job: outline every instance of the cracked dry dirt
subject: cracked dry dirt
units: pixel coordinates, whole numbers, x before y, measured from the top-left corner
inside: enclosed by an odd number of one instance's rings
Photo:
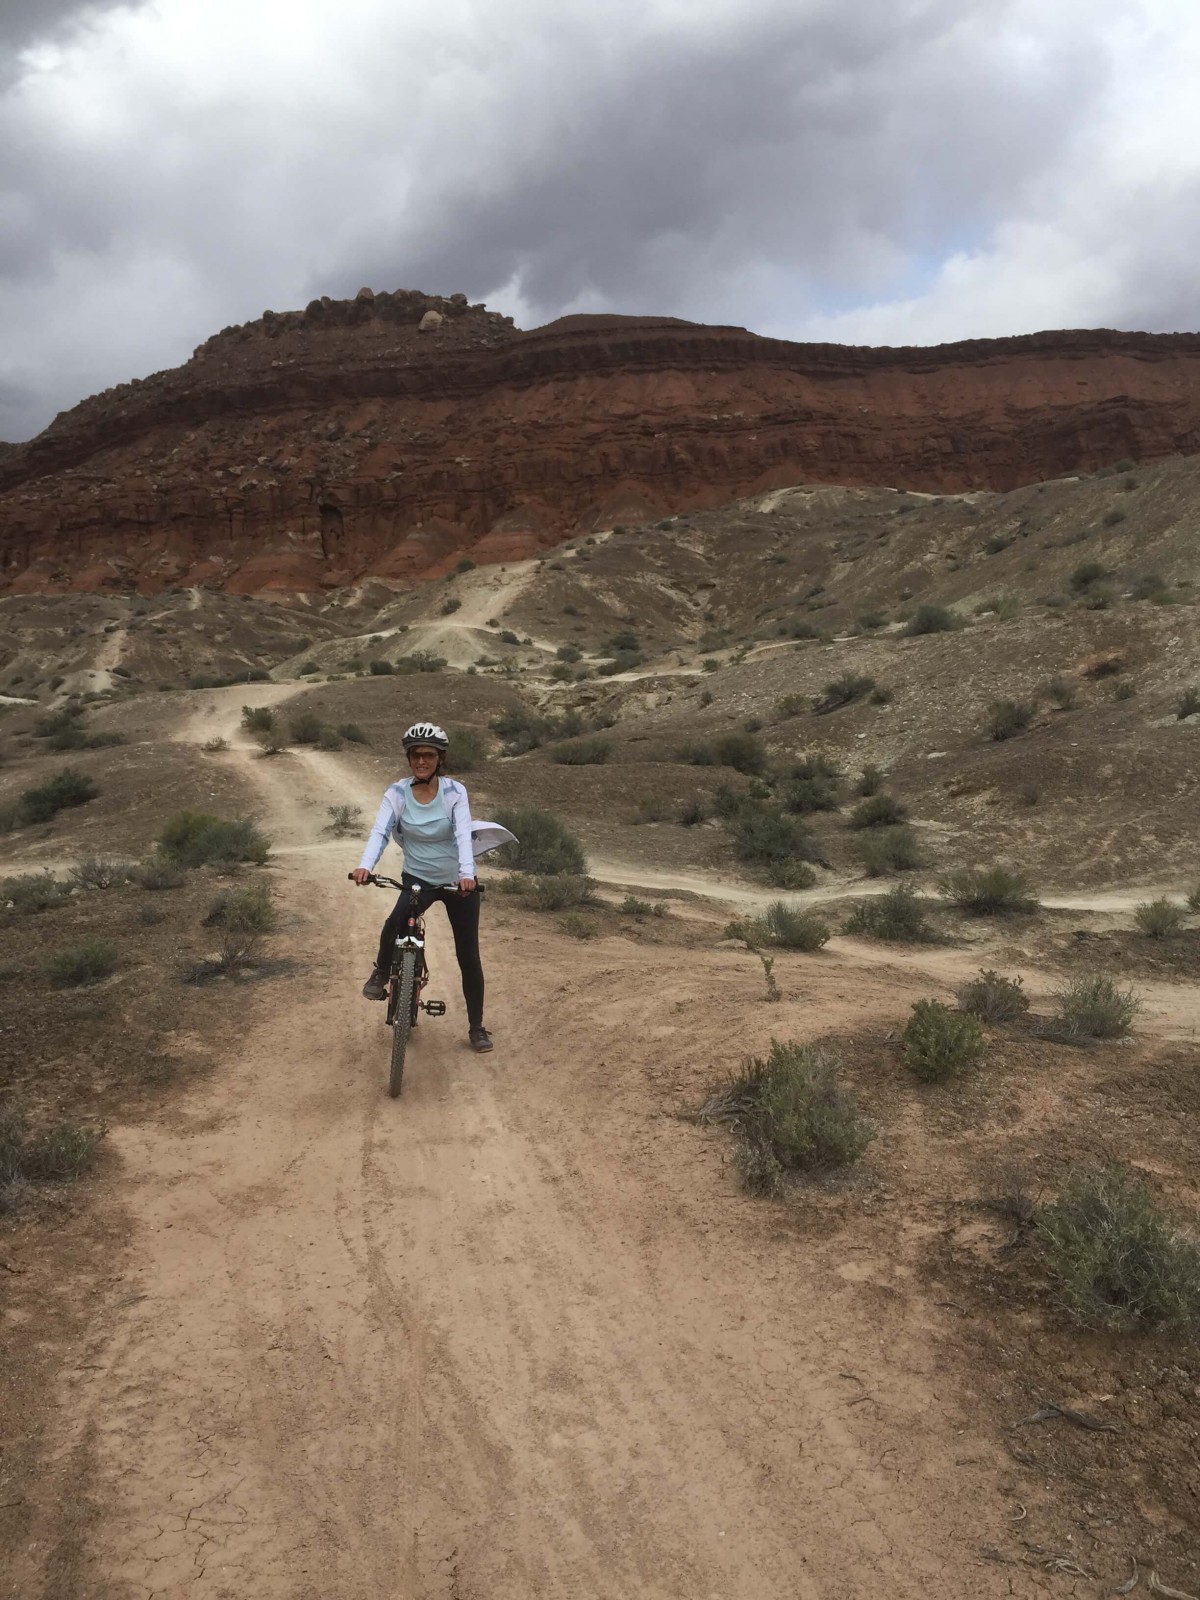
[[[92,1600],[552,1600],[862,1600],[956,1600],[1042,1593],[1037,1576],[980,1560],[980,1546],[1001,1537],[1012,1508],[997,1488],[1008,1458],[938,1361],[945,1320],[914,1283],[914,1244],[881,1223],[853,1250],[733,1191],[721,1142],[663,1114],[664,1095],[690,1087],[672,1065],[696,1054],[689,1009],[709,1029],[719,958],[608,941],[591,947],[487,910],[488,1017],[498,1048],[483,1059],[469,1053],[443,919],[433,914],[435,989],[450,1001],[449,1015],[418,1030],[400,1102],[383,1093],[387,1034],[357,993],[386,901],[344,883],[358,846],[337,854],[319,843],[313,818],[329,800],[375,802],[348,762],[313,752],[297,770],[241,754],[276,840],[292,844],[278,882],[293,956],[308,977],[283,1006],[269,984],[249,992],[244,1039],[175,1117],[113,1129],[133,1242],[79,1365],[65,1376],[59,1460],[87,1460],[93,1516],[74,1594]],[[811,980],[809,1024],[814,1033],[896,1010],[892,983],[841,967]],[[236,735],[237,691],[183,736]]]

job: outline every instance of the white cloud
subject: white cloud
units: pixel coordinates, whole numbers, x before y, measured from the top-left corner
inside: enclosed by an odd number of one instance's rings
[[[52,7],[39,44],[33,5],[4,36],[26,48],[0,103],[0,433],[19,438],[92,389],[184,359],[194,344],[224,324],[369,284],[484,296],[528,324],[578,308],[685,315],[795,337],[902,343],[1091,324],[1196,326],[1193,260],[1200,241],[1200,131],[1193,87],[1200,62],[1200,19],[1183,0],[758,0],[450,0],[433,9],[405,0],[156,0],[151,7]]]

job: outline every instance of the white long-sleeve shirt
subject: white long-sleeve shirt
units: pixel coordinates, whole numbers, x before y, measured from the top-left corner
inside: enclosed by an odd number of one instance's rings
[[[360,862],[361,869],[373,871],[391,838],[401,841],[401,823],[411,779],[403,779],[389,786],[384,795]],[[459,878],[474,879],[476,872],[472,835],[472,821],[466,788],[460,782],[442,775],[439,779],[453,825],[458,855]]]

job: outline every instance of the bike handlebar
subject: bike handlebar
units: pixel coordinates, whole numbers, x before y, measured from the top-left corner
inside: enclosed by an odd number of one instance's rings
[[[398,891],[403,891],[406,886],[397,880],[384,875],[371,873],[367,880],[372,886],[392,888]],[[410,886],[415,889],[430,888],[459,892],[459,886],[457,882],[438,885],[430,885],[417,882]],[[348,875],[348,880],[353,881],[354,875],[351,871]]]

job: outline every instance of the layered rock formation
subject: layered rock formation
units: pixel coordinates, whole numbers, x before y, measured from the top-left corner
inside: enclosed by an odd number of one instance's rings
[[[352,301],[315,300],[302,312],[274,314],[215,335],[185,365],[86,400],[27,445],[0,447],[0,590],[161,588],[201,583],[243,591],[305,591],[379,578],[406,583],[444,570],[465,555],[478,562],[519,558],[587,527],[723,502],[744,493],[804,480],[933,491],[1002,488],[1129,458],[1141,460],[1200,450],[1200,336],[1082,331],[916,349],[869,349],[797,344],[665,318],[571,317],[529,333],[464,298],[363,291]]]

